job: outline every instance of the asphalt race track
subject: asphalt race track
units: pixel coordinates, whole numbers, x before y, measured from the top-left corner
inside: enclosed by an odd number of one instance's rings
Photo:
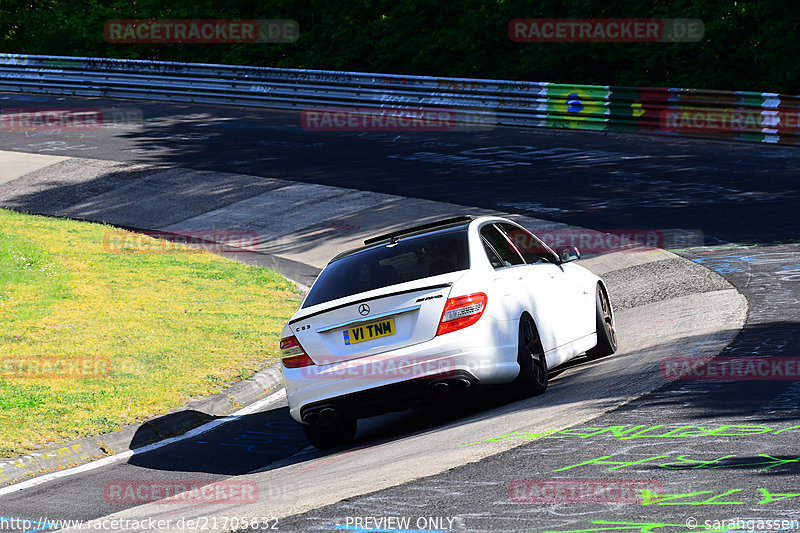
[[[791,147],[709,141],[686,138],[604,134],[546,129],[498,128],[482,131],[396,134],[392,132],[305,132],[300,126],[299,113],[206,106],[6,94],[0,101],[2,107],[33,107],[47,103],[61,107],[115,107],[142,116],[145,122],[112,124],[98,132],[4,132],[1,137],[3,150],[115,160],[158,163],[346,187],[522,213],[580,226],[600,228],[696,228],[715,238],[735,242],[760,242],[798,238],[799,219],[787,215],[800,197],[797,184],[797,151]]]
[[[473,132],[308,132],[300,129],[298,113],[207,106],[11,95],[0,95],[0,106],[115,107],[140,111],[145,121],[84,132],[0,132],[0,150],[241,174],[498,210],[592,229],[639,228],[702,233],[705,241],[659,260],[622,258],[612,269],[599,256],[584,263],[604,275],[614,295],[621,340],[619,354],[592,362],[578,360],[559,373],[544,396],[512,403],[499,394],[479,394],[417,411],[408,411],[362,421],[355,446],[326,453],[310,449],[279,395],[254,412],[198,436],[122,461],[0,495],[0,519],[22,518],[43,523],[17,532],[54,529],[45,519],[200,519],[194,530],[246,530],[245,519],[265,518],[251,529],[287,531],[610,531],[667,533],[726,530],[713,520],[800,520],[799,384],[795,381],[670,380],[659,374],[659,362],[668,357],[715,355],[796,359],[800,294],[800,222],[796,214],[800,150],[778,146],[726,143],[682,138],[507,128]],[[259,485],[259,500],[238,505],[118,505],[103,498],[103,487],[115,480],[195,480],[251,480]],[[544,496],[542,486],[570,482],[574,491],[589,485],[653,487],[644,499],[618,497],[597,501],[564,496]],[[59,191],[26,195],[20,202],[28,211],[48,213],[48,203],[75,192],[66,187]],[[125,183],[97,182],[98,193]],[[314,219],[314,210],[294,215]]]

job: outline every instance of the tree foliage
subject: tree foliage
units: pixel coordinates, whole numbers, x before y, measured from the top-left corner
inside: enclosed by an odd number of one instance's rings
[[[727,0],[573,0],[493,0],[426,1],[422,0],[230,0],[223,3],[206,0],[1,0],[0,5],[0,50],[13,53],[129,58],[446,76],[614,85],[683,87],[797,93],[800,80],[797,37],[800,19],[800,5],[794,0],[737,1]],[[515,43],[508,38],[508,22],[515,18],[698,18],[705,22],[705,38],[699,43]],[[110,19],[294,19],[300,23],[300,40],[291,44],[114,44],[104,41],[103,23]]]

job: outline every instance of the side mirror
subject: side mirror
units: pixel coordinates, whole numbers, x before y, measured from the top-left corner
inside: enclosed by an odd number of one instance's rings
[[[560,261],[563,263],[574,261],[580,259],[580,254],[579,250],[575,247],[563,248],[565,249],[560,250],[559,255]]]

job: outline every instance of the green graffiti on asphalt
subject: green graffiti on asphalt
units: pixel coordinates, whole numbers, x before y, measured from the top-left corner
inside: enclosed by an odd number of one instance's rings
[[[657,494],[647,489],[642,490],[642,505],[690,505],[694,506],[703,505],[741,505],[747,503],[746,501],[725,501],[720,499],[735,493],[739,493],[749,489],[733,489],[717,494],[713,490],[698,491],[689,493],[675,494]],[[762,505],[777,501],[800,497],[800,493],[771,493],[767,488],[757,488],[761,495],[761,500],[757,502],[749,502],[758,505]],[[711,494],[716,494],[703,500],[683,501],[676,500],[693,498],[699,496],[704,496]],[[747,492],[744,492],[743,496],[747,497]],[[740,499],[737,495],[736,499]],[[749,500],[752,498],[744,498]]]
[[[720,533],[732,531],[736,531],[733,525],[720,528],[708,528],[703,525],[696,526],[684,524],[677,524],[650,522],[622,522],[599,520],[593,520],[589,523],[605,527],[574,530],[547,531],[543,533],[586,533],[607,532],[616,531],[620,532],[625,531],[629,532],[652,533],[661,530],[662,533],[681,533]]]
[[[699,505],[740,505],[746,503],[742,501],[723,501],[718,499],[734,493],[740,492],[744,489],[732,489],[720,494],[715,495],[702,501],[673,501],[683,498],[689,498],[702,495],[715,494],[715,491],[708,490],[689,493],[677,494],[656,494],[645,488],[642,492],[643,499],[641,505],[690,505],[694,506]]]
[[[710,460],[690,459],[690,455],[678,455],[673,462],[659,463],[656,467],[674,470],[749,467],[757,467],[766,470],[776,467],[800,462],[800,457],[785,459],[773,457],[765,454],[760,454],[756,457],[764,459],[753,462],[752,458],[746,461],[729,461],[722,464],[724,460],[736,457],[736,455],[728,455],[715,459]],[[558,472],[592,464],[603,465],[616,465],[606,469],[610,471],[628,467],[661,459],[670,459],[669,455],[647,457],[633,461],[607,461],[613,456],[603,456],[572,465],[560,468],[554,471]]]
[[[514,439],[528,439],[526,440],[576,438],[583,439],[600,436],[607,436],[621,440],[652,438],[695,438],[709,436],[745,436],[763,434],[771,434],[776,435],[791,430],[800,430],[800,426],[794,426],[782,429],[777,429],[765,426],[745,425],[725,425],[710,429],[702,426],[693,426],[689,425],[667,430],[665,425],[659,425],[651,426],[640,425],[632,427],[624,426],[618,426],[586,428],[553,429],[538,433],[517,431],[496,437],[461,445],[468,446],[486,442],[495,442]]]

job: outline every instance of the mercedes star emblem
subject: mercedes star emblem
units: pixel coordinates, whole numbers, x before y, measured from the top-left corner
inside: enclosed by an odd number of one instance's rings
[[[358,311],[360,315],[368,315],[370,312],[370,307],[366,304],[362,304],[358,307]]]

